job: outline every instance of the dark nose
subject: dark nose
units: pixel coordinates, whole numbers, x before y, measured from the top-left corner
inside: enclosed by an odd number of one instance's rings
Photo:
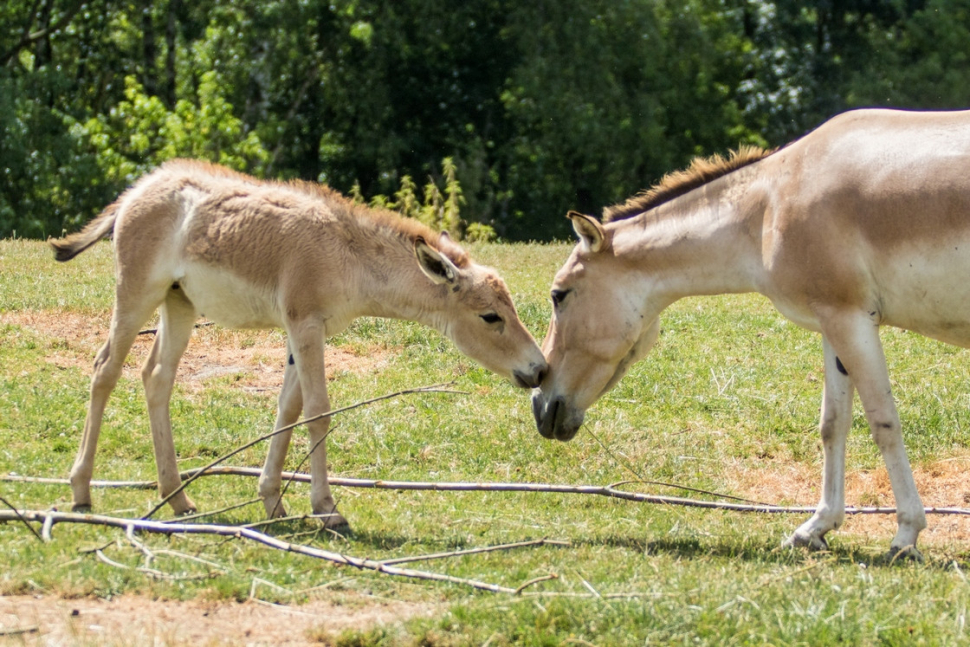
[[[520,371],[513,371],[513,376],[516,384],[521,388],[536,388],[541,384],[548,372],[548,365],[544,363],[530,366],[531,370],[530,374]]]

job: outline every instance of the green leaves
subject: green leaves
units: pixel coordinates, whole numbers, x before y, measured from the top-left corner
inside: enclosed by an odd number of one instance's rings
[[[201,74],[196,102],[181,98],[172,110],[167,109],[159,97],[146,95],[142,86],[133,76],[125,77],[125,100],[120,102],[106,115],[100,115],[77,127],[74,132],[81,140],[86,140],[95,153],[100,167],[109,180],[124,186],[168,159],[183,157],[209,160],[239,170],[256,170],[270,158],[255,132],[244,133],[244,124],[232,113],[232,106],[225,98],[219,76],[214,70]]]
[[[0,236],[44,237],[75,229],[109,203],[136,176],[173,156],[200,157],[268,177],[319,180],[345,192],[388,196],[407,211],[465,237],[546,240],[571,237],[562,214],[573,208],[592,214],[639,191],[692,158],[747,144],[782,145],[839,111],[860,105],[958,109],[969,103],[966,60],[970,49],[970,0],[931,0],[905,3],[688,0],[681,2],[590,0],[526,3],[503,0],[337,0],[328,4],[303,0],[116,3],[105,0],[8,0],[0,5]],[[452,196],[417,179],[433,176],[436,187],[452,185],[438,161],[450,158],[463,190]],[[467,226],[455,222],[458,203]]]

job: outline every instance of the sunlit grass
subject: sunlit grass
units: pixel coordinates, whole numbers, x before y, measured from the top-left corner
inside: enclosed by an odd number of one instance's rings
[[[286,603],[351,593],[443,603],[448,612],[409,622],[404,632],[365,631],[343,635],[345,644],[583,644],[913,644],[952,644],[965,640],[967,545],[939,542],[926,547],[927,564],[886,566],[880,559],[891,537],[836,533],[830,554],[812,555],[779,549],[779,542],[804,519],[793,515],[764,516],[639,505],[605,499],[550,494],[408,492],[335,489],[355,534],[335,540],[308,521],[287,522],[272,533],[359,556],[387,558],[547,537],[572,541],[569,548],[548,547],[433,562],[421,567],[511,587],[554,572],[559,577],[528,590],[604,598],[516,598],[475,593],[462,586],[404,581],[328,565],[244,543],[196,537],[142,537],[146,543],[203,557],[222,566],[212,577],[166,582],[104,565],[82,549],[102,546],[116,561],[137,566],[141,557],[116,530],[56,525],[52,544],[40,544],[19,524],[0,525],[0,592],[111,596],[130,591],[172,598],[247,599],[255,576],[282,587],[260,589],[266,599]],[[820,479],[820,455],[816,429],[822,381],[820,339],[784,321],[761,296],[739,296],[682,300],[664,314],[659,346],[589,412],[587,426],[609,451],[587,432],[566,444],[542,440],[534,429],[527,394],[477,366],[434,331],[406,322],[363,319],[330,343],[350,349],[387,348],[386,361],[376,370],[340,373],[329,385],[335,407],[418,385],[452,381],[464,394],[425,394],[402,397],[339,415],[327,447],[335,475],[394,480],[501,481],[605,484],[639,477],[739,496],[738,470],[759,474],[791,465]],[[62,477],[70,470],[83,422],[90,369],[60,367],[46,360],[64,344],[43,331],[0,321],[0,472]],[[911,459],[920,465],[967,453],[970,377],[964,352],[906,333],[888,330],[883,335]],[[28,310],[104,316],[113,299],[111,246],[102,244],[69,264],[55,264],[41,242],[0,242],[0,315]],[[231,374],[206,381],[202,391],[178,384],[171,411],[182,468],[197,467],[272,428],[276,394],[241,390]],[[155,472],[141,380],[125,377],[109,402],[95,478],[152,480]],[[548,285],[569,250],[567,245],[474,245],[475,258],[502,271],[528,329],[541,339],[549,316]],[[193,483],[190,494],[203,509],[211,510],[255,497],[255,479],[217,477]],[[23,509],[68,508],[71,495],[66,487],[0,482],[0,495]],[[94,490],[96,511],[131,516],[144,514],[158,498],[151,490]],[[882,465],[858,409],[850,441],[849,470],[875,469]],[[248,523],[262,519],[261,504],[216,516],[220,523]],[[210,568],[171,559],[156,566],[178,575],[207,576]],[[285,501],[293,513],[309,512],[308,487],[295,484]],[[261,466],[265,447],[256,447],[233,459],[234,464]],[[295,467],[308,447],[305,434],[296,433],[288,467]],[[219,334],[214,342],[247,344],[246,338]]]

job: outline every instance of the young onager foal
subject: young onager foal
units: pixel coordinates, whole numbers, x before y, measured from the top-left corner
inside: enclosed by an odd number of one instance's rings
[[[896,326],[953,344],[970,348],[970,112],[910,112],[864,109],[838,116],[803,138],[774,153],[748,149],[729,159],[698,160],[688,171],[672,175],[652,190],[606,211],[605,223],[573,212],[570,216],[581,241],[555,278],[552,289],[554,315],[543,347],[551,368],[532,402],[538,430],[545,437],[568,440],[576,434],[587,408],[614,385],[634,362],[646,355],[658,337],[660,313],[675,300],[692,295],[761,292],[792,322],[822,334],[825,375],[820,425],[824,458],[821,499],[814,515],[793,533],[787,543],[825,549],[825,535],[844,522],[845,441],[851,425],[853,393],[859,394],[873,437],[885,460],[897,507],[898,530],[889,550],[917,556],[916,539],[927,522],[908,461],[879,334],[880,325]]]
[[[547,365],[534,339],[519,320],[506,286],[493,270],[475,264],[458,245],[418,223],[355,204],[327,188],[315,184],[266,182],[211,164],[176,159],[144,177],[80,232],[52,242],[57,260],[67,261],[113,232],[116,261],[116,296],[108,339],[95,359],[90,402],[81,445],[70,476],[75,511],[89,509],[94,457],[106,401],[119,378],[125,358],[141,326],[159,309],[160,319],[154,343],[142,371],[158,473],[159,491],[164,498],[181,485],[170,425],[169,404],[178,363],[200,314],[224,326],[243,328],[283,327],[287,335],[288,360],[280,395],[276,429],[296,421],[301,411],[308,418],[330,411],[325,372],[324,339],[345,329],[356,317],[373,316],[407,319],[430,325],[452,340],[461,351],[523,388],[538,386]],[[336,510],[328,482],[325,442],[329,417],[308,423],[311,446],[311,506],[314,514],[329,515],[323,523],[332,529],[347,524]],[[284,515],[280,499],[281,474],[290,435],[284,432],[273,438],[258,488],[269,516]],[[195,510],[195,504],[182,491],[169,501],[177,515]]]

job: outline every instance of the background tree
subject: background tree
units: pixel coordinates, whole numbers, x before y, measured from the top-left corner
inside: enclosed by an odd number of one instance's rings
[[[569,235],[562,215],[569,207],[594,212],[643,188],[691,158],[748,143],[781,145],[847,108],[866,105],[957,109],[970,104],[967,57],[970,52],[970,0],[812,0],[565,0],[524,3],[507,0],[261,0],[8,0],[0,5],[0,235],[43,237],[77,227],[115,198],[134,177],[173,155],[201,157],[266,177],[315,179],[370,200],[380,195],[392,203],[410,185],[418,206],[433,205],[435,192],[460,187],[460,232],[493,230],[505,238],[546,240]]]

